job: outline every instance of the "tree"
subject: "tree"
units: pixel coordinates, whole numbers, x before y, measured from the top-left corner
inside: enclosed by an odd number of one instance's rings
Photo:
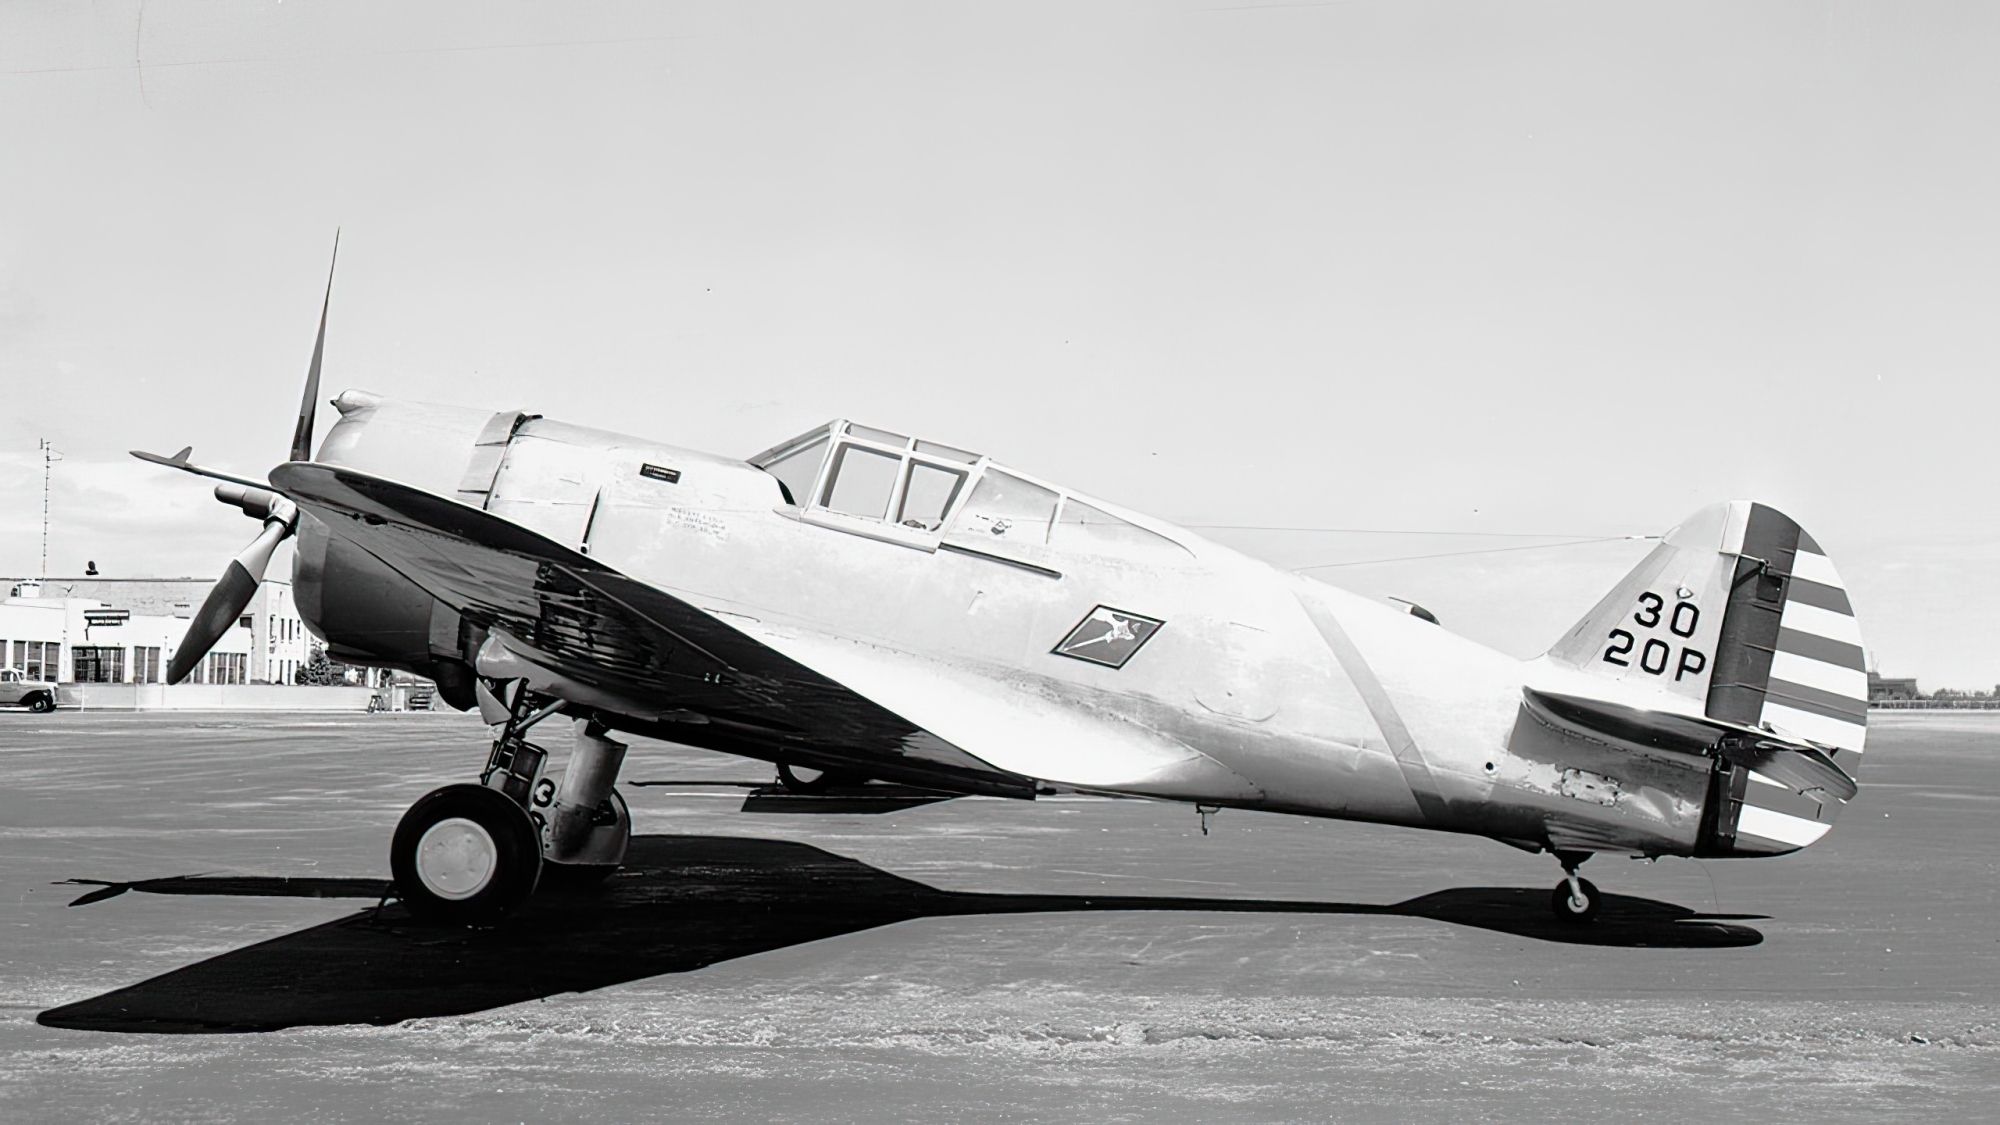
[[[301,685],[321,686],[345,683],[345,666],[330,661],[321,647],[316,645],[311,648],[309,660],[295,672],[294,683]]]

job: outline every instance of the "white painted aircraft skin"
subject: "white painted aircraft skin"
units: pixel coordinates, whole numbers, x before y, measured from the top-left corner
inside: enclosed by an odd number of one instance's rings
[[[1391,607],[1269,566],[1171,525],[1006,469],[1158,536],[1127,535],[1116,544],[1056,525],[1046,544],[992,537],[961,520],[970,481],[938,531],[895,527],[787,505],[773,476],[743,461],[539,419],[523,424],[492,477],[485,508],[678,598],[867,697],[994,767],[1063,788],[1404,824],[1530,842],[1588,840],[1592,850],[1683,854],[1693,846],[1711,770],[1707,758],[1581,737],[1532,718],[1522,708],[1523,687],[1577,684],[1642,709],[1700,715],[1696,690],[1606,679],[1545,660],[1522,662]],[[319,459],[453,497],[466,485],[466,451],[493,413],[395,402],[349,393]],[[1099,605],[1165,622],[1122,667],[1112,668],[1051,651]],[[1665,556],[1638,583],[1696,581],[1682,558]],[[1712,513],[1688,535],[1741,536],[1740,526]],[[641,474],[647,464],[679,471],[672,484]],[[1714,621],[1723,616],[1713,581],[1702,579]],[[1001,470],[982,458],[973,472]]]
[[[1791,848],[1804,847],[1818,840],[1830,830],[1830,824],[1748,805],[1744,805],[1739,823],[1739,832],[1776,841]]]
[[[1867,676],[1864,670],[1849,668],[1782,650],[1774,653],[1770,673],[1772,678],[1823,690],[1863,701],[1867,699]]]
[[[1840,589],[1845,588],[1830,560],[1825,556],[1802,548],[1796,555],[1791,568],[1791,574],[1796,577]]]
[[[1782,627],[1857,646],[1862,643],[1857,622],[1853,616],[1805,604],[1798,601],[1790,601],[1785,607],[1782,618]]]

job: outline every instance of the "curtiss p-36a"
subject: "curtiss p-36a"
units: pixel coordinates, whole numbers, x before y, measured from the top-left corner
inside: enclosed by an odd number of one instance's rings
[[[480,709],[497,732],[479,778],[419,798],[394,833],[390,860],[399,897],[421,917],[488,922],[526,900],[543,878],[608,874],[623,859],[631,818],[616,788],[628,732],[774,763],[794,785],[873,779],[949,794],[1021,798],[1068,791],[1377,822],[1477,835],[1555,856],[1565,873],[1550,897],[1557,914],[1581,922],[1598,912],[1602,896],[1577,870],[1589,856],[1777,856],[1818,841],[1850,798],[1864,742],[1866,685],[1858,630],[1844,587],[1820,545],[1776,509],[1746,501],[1714,504],[1681,523],[1544,656],[1524,662],[1461,638],[1428,618],[1277,569],[1176,527],[947,444],[837,420],[743,459],[570,425],[529,412],[422,404],[351,390],[331,400],[340,418],[312,451],[321,349],[316,346],[290,459],[257,481],[146,453],[144,458],[222,480],[216,494],[265,523],[201,608],[169,671],[178,682],[236,619],[282,538],[297,535],[294,587],[299,610],[334,659],[424,674],[455,707]],[[573,745],[559,774],[529,735],[556,717],[574,726]]]

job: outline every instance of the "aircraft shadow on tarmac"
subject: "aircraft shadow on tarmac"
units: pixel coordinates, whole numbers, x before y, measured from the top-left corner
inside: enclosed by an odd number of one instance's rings
[[[967,893],[939,890],[803,843],[734,837],[649,836],[633,839],[625,868],[600,888],[542,893],[501,928],[467,929],[419,923],[395,903],[219,955],[135,985],[45,1011],[37,1021],[60,1028],[136,1032],[265,1031],[304,1025],[373,1024],[481,1011],[559,993],[591,990],[918,918],[1084,911],[1174,911],[1386,916],[1427,919],[1554,942],[1606,946],[1696,948],[1741,947],[1762,942],[1760,931],[1725,921],[1757,916],[1701,915],[1680,905],[1609,894],[1594,925],[1570,927],[1552,917],[1546,890],[1481,887],[1444,890],[1392,905],[1178,897]],[[388,886],[381,880],[192,876],[123,883],[75,880],[99,887],[71,905],[84,905],[131,891],[163,894],[381,899]]]

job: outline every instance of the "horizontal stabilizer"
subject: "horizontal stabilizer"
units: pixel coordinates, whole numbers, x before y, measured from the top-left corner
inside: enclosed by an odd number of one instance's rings
[[[1724,759],[1804,792],[1820,790],[1843,801],[1851,800],[1858,791],[1857,782],[1817,747],[1774,742],[1768,739],[1749,745],[1725,743],[1722,752]]]
[[[1703,716],[1648,710],[1606,700],[1526,688],[1523,695],[1527,706],[1554,722],[1641,745],[1693,753],[1720,753],[1726,760],[1801,790],[1820,790],[1845,802],[1857,793],[1857,783],[1820,748],[1760,729]]]

